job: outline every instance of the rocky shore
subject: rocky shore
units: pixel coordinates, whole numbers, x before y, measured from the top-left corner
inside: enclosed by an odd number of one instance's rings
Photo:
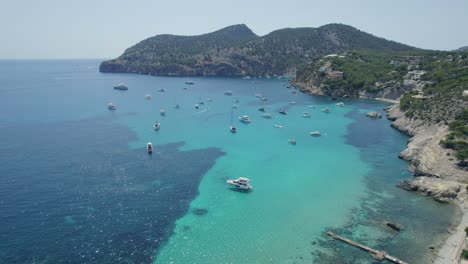
[[[467,193],[468,179],[468,171],[464,170],[457,166],[457,161],[452,150],[441,147],[440,141],[446,137],[449,132],[446,124],[427,124],[420,120],[413,120],[405,116],[404,112],[399,109],[399,104],[397,103],[386,108],[388,118],[393,121],[392,126],[397,129],[407,134],[411,137],[405,150],[400,153],[399,157],[409,162],[415,178],[409,179],[399,184],[400,188],[433,197],[437,201],[446,203],[449,202],[458,206],[460,210],[460,216],[457,224],[448,230],[448,237],[446,241],[437,253],[435,263],[440,264],[452,264],[459,263],[459,259],[461,251],[465,247],[466,235],[464,230],[468,225],[468,197]]]

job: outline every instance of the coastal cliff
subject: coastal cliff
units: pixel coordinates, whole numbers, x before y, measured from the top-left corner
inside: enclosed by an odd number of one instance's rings
[[[414,178],[406,180],[399,184],[400,188],[433,197],[436,201],[443,202],[449,202],[456,205],[460,210],[457,223],[448,230],[448,237],[446,241],[437,253],[436,264],[454,264],[458,263],[461,251],[466,247],[465,235],[465,229],[468,225],[468,170],[459,166],[453,150],[441,147],[440,141],[445,139],[449,133],[449,127],[444,124],[429,124],[420,120],[413,120],[405,115],[404,111],[400,110],[400,105],[397,103],[386,108],[388,118],[393,121],[392,126],[402,132],[408,134],[410,138],[406,149],[401,152],[399,156],[410,163],[411,170],[414,172]]]
[[[395,104],[386,108],[388,118],[393,121],[392,126],[397,129],[407,134],[411,137],[408,142],[407,148],[400,153],[399,157],[410,162],[412,171],[416,177],[423,176],[430,177],[453,183],[459,183],[457,188],[450,188],[454,190],[448,198],[456,198],[456,194],[464,184],[468,184],[468,171],[458,165],[454,150],[448,149],[441,146],[440,142],[446,138],[449,133],[449,126],[442,123],[434,124],[429,124],[421,120],[413,120],[407,117],[398,104]],[[438,197],[437,192],[431,192],[432,196]],[[417,182],[421,182],[419,179]]]

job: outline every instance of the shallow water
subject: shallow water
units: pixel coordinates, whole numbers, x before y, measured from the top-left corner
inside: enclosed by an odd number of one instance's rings
[[[0,61],[0,155],[1,161],[0,212],[1,224],[0,262],[81,263],[291,263],[372,263],[366,254],[327,239],[324,231],[329,229],[389,252],[410,262],[425,263],[430,255],[427,249],[450,224],[453,208],[395,188],[397,182],[410,176],[405,162],[396,157],[404,147],[407,138],[389,127],[389,121],[368,119],[362,114],[373,109],[382,112],[384,104],[360,100],[345,100],[346,107],[336,107],[334,101],[301,94],[294,95],[283,80],[269,79],[246,80],[223,78],[193,78],[195,85],[185,85],[186,78],[173,78],[126,74],[102,74],[97,72],[98,61]],[[250,193],[239,193],[228,188],[225,179],[248,176],[255,189]],[[405,227],[401,234],[385,228],[384,221],[393,221]],[[258,106],[265,106],[275,116],[271,119],[262,119]],[[143,148],[148,140],[154,143],[155,153],[149,157]],[[111,89],[118,82],[126,82],[130,89],[124,92]],[[250,115],[252,124],[244,124],[236,120],[239,115]],[[106,104],[111,101],[119,107],[114,111],[106,110]],[[152,126],[156,120],[161,122],[161,131],[153,131]],[[322,131],[322,137],[311,137],[308,133],[315,130]],[[232,135],[228,128],[232,122],[239,130]],[[233,98],[239,99],[238,109],[232,110]],[[269,99],[264,102],[255,97],[259,92]],[[296,147],[287,143],[290,137],[297,140]],[[288,109],[288,116],[278,114],[279,109]],[[327,114],[319,110],[328,106],[332,111]],[[310,112],[311,119],[301,117],[303,112]],[[151,102],[144,99],[144,94],[152,94]],[[166,117],[159,115],[159,109],[166,109]],[[233,90],[233,96],[223,95],[226,90]],[[173,108],[174,103],[182,106],[178,110]],[[203,101],[199,110],[193,107]]]

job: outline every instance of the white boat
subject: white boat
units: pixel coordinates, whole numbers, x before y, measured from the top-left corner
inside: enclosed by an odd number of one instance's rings
[[[247,191],[252,189],[252,187],[249,182],[250,182],[250,179],[244,177],[240,177],[237,179],[233,179],[235,180],[230,179],[226,181],[227,183],[232,185],[238,189]]]
[[[297,103],[295,101],[291,101],[291,102],[289,103],[293,105]]]
[[[199,105],[197,104],[194,105],[195,109],[199,109]]]
[[[148,142],[146,147],[147,149],[148,154],[152,154],[153,150],[153,146],[151,142]]]
[[[238,105],[237,107],[237,104],[233,104],[232,107],[233,109],[237,109]]]
[[[233,94],[232,91],[226,91],[225,90],[224,95],[228,95],[229,96]]]
[[[119,84],[115,86],[114,85],[114,89],[119,90],[128,90],[128,87],[123,83],[121,83]]]
[[[115,104],[111,103],[110,102],[107,106],[108,109],[111,110],[115,110],[117,108]]]
[[[246,123],[250,123],[251,121],[247,115],[242,116],[238,117],[241,122]]]
[[[159,91],[157,92],[165,92],[167,90],[163,88],[161,88],[157,90]]]
[[[309,113],[305,112],[304,112],[302,116],[302,117],[306,118],[310,118],[311,117]]]
[[[262,117],[264,118],[271,119],[273,116],[271,114],[267,113],[265,114],[263,114]]]
[[[255,97],[260,98],[264,98],[263,94],[255,94]]]
[[[145,99],[147,100],[151,100],[152,99],[151,95],[147,94],[146,96],[145,94]]]
[[[185,81],[185,84],[192,85],[194,84],[194,82],[189,80],[190,81]]]
[[[236,103],[240,102],[239,101],[236,97],[233,101]]]
[[[231,133],[236,133],[237,131],[237,129],[235,127],[231,125],[230,128]]]
[[[160,128],[160,124],[157,120],[156,122],[153,127],[154,127],[154,130],[159,130]]]
[[[293,139],[289,139],[288,142],[293,145],[296,145],[296,141]]]
[[[261,97],[260,100],[265,101],[267,101],[267,98],[263,97]]]
[[[273,125],[277,128],[283,128],[283,126],[278,124]]]
[[[309,105],[308,108],[314,108],[312,109],[316,108],[316,107],[312,105]]]
[[[309,135],[314,136],[321,136],[321,133],[318,131],[313,131],[309,133],[311,134]]]
[[[210,98],[207,99],[208,102],[212,102],[213,100]]]
[[[175,104],[174,107],[175,109],[179,109],[181,107],[177,104]]]
[[[329,113],[330,111],[330,109],[329,108],[325,108],[321,110],[322,112]]]
[[[165,110],[163,109],[160,110],[160,115],[163,116],[167,115],[166,114]]]
[[[265,107],[259,107],[258,110],[264,112],[266,111]]]
[[[345,106],[343,102],[338,102],[340,103],[336,103],[336,106],[343,107]]]
[[[286,115],[289,113],[285,110],[280,110],[279,113],[281,114]]]

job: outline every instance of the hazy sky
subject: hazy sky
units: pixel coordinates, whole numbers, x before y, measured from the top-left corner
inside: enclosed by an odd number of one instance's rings
[[[451,50],[468,44],[468,0],[341,0],[282,0],[233,0],[229,1],[213,0],[192,0],[188,1],[174,0],[72,0],[0,0],[0,58],[109,58],[118,56],[128,47],[145,38],[158,34],[165,33],[191,35],[209,32],[233,24],[246,23],[257,35],[264,35],[274,30],[286,27],[316,27],[332,22],[348,24],[372,34],[421,48]]]

